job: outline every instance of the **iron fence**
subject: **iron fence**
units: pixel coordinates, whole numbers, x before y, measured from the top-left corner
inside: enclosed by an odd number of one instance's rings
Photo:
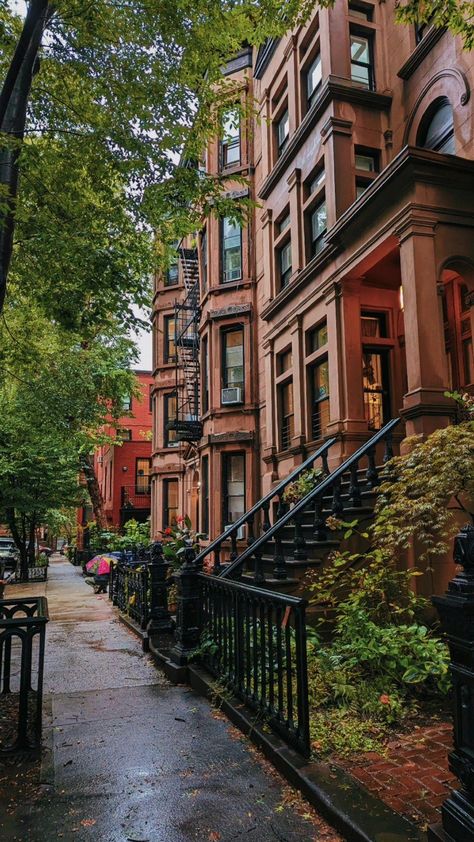
[[[0,717],[0,755],[23,749],[39,749],[41,740],[43,679],[46,624],[48,620],[47,600],[43,597],[0,600],[0,692],[2,713]]]
[[[291,745],[307,757],[310,753],[309,715],[306,641],[305,600],[231,581],[200,574],[201,602],[201,661],[209,672],[228,687],[251,708],[256,711]]]
[[[146,563],[134,567],[120,562],[111,568],[111,573],[109,583],[109,596],[122,613],[129,617],[141,630],[146,629],[150,616],[150,579],[148,567]]]

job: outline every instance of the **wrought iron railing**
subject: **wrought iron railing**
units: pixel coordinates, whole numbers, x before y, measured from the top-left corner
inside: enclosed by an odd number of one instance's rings
[[[306,756],[310,754],[309,715],[306,648],[305,600],[200,574],[199,578],[202,596],[201,644],[202,662],[209,672],[228,687],[291,745]]]
[[[327,538],[326,518],[331,514],[339,518],[343,517],[346,506],[357,507],[362,506],[362,491],[372,491],[379,482],[379,469],[376,462],[376,449],[379,444],[384,444],[383,463],[387,462],[393,455],[393,430],[401,421],[397,418],[390,421],[331,473],[325,476],[310,492],[287,511],[259,537],[250,541],[248,548],[234,558],[230,565],[219,571],[221,576],[225,578],[239,576],[245,565],[251,561],[254,565],[254,579],[262,583],[265,579],[261,564],[265,546],[272,543],[275,576],[286,578],[285,566],[286,558],[283,540],[283,530],[290,525],[292,534],[289,542],[294,559],[304,560],[308,558],[306,547],[307,543],[303,526],[303,517],[310,512],[313,522],[312,533],[315,540],[324,542]],[[358,473],[362,462],[367,462],[365,474],[362,481]],[[347,484],[347,491],[343,495],[343,483]]]
[[[114,605],[142,630],[146,629],[150,616],[150,583],[148,563],[141,563],[137,566],[119,562],[112,566],[109,581],[109,594]]]
[[[223,570],[221,563],[221,551],[225,542],[230,541],[230,562],[234,561],[238,556],[237,540],[241,529],[246,525],[248,542],[252,544],[255,540],[255,532],[260,531],[265,535],[272,527],[272,521],[276,522],[286,510],[283,498],[284,493],[289,484],[293,482],[305,471],[316,467],[316,463],[320,460],[320,467],[323,475],[329,475],[328,458],[328,452],[337,439],[332,437],[313,453],[250,509],[200,552],[197,558],[197,563],[201,564],[212,552],[214,556],[214,564],[213,573],[218,574]],[[286,578],[286,572],[275,568],[274,574],[276,578]]]
[[[0,600],[0,704],[8,715],[0,717],[0,755],[20,750],[39,749],[41,741],[43,683],[45,640],[45,632],[48,615],[47,599],[43,597],[26,598]]]

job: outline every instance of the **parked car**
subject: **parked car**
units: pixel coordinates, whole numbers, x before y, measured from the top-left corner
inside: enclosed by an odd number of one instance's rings
[[[39,545],[38,550],[40,554],[42,553],[46,555],[49,559],[49,557],[54,551],[53,549],[43,545]]]
[[[5,570],[15,570],[19,560],[19,552],[12,538],[8,536],[0,536],[0,561],[4,567]]]

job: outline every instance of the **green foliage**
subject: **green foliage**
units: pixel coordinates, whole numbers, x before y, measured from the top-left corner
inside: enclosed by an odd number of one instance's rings
[[[446,694],[449,688],[448,664],[449,658],[447,647],[426,625],[422,618],[427,603],[413,592],[411,583],[414,572],[397,570],[384,551],[375,550],[363,559],[365,565],[359,569],[352,567],[353,558],[348,554],[338,554],[348,566],[331,569],[311,585],[312,601],[332,611],[331,640],[315,635],[310,636],[308,656],[312,734],[316,751],[346,753],[380,748],[387,735],[387,726],[398,725],[416,712],[422,702]]]
[[[148,547],[151,541],[150,534],[150,519],[148,518],[145,523],[140,523],[133,519],[128,520],[122,528],[121,535],[116,529],[112,529],[105,531],[98,528],[96,523],[92,522],[89,526],[89,539],[91,551],[95,554],[106,551],[117,551],[136,550],[139,546]]]
[[[424,441],[416,437],[411,440],[412,449],[404,456],[396,457],[389,462],[384,472],[383,481],[378,490],[375,521],[373,532],[374,540],[395,556],[415,538],[420,544],[419,559],[430,558],[446,551],[448,538],[452,537],[456,527],[454,513],[460,510],[466,514],[466,520],[473,518],[469,508],[474,498],[474,421],[467,422],[437,430]]]
[[[178,516],[174,525],[165,529],[162,534],[163,540],[163,553],[164,557],[169,563],[172,569],[176,570],[180,568],[184,561],[184,554],[186,549],[192,547],[197,554],[199,551],[199,540],[206,536],[193,530],[190,518],[187,516]]]
[[[283,498],[286,503],[296,503],[309,493],[321,481],[324,476],[322,469],[313,469],[302,472],[300,476],[286,487]]]
[[[468,0],[401,0],[397,5],[396,18],[400,23],[409,24],[431,24],[438,28],[448,28],[451,34],[461,36],[465,50],[471,50],[474,46],[474,15],[472,3]]]

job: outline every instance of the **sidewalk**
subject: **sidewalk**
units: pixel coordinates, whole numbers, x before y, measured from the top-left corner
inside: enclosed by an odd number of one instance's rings
[[[263,842],[339,842],[340,838],[300,797],[294,795],[285,783],[223,716],[212,711],[208,703],[188,688],[170,686],[153,665],[150,657],[143,654],[138,640],[118,620],[106,597],[96,597],[84,582],[78,569],[58,557],[51,563],[48,583],[15,587],[14,594],[47,594],[49,606],[45,671],[46,712],[44,737],[46,746],[38,782],[36,767],[15,766],[16,761],[0,763],[0,838],[6,842],[52,842],[57,839],[102,842],[230,842],[235,839]]]

